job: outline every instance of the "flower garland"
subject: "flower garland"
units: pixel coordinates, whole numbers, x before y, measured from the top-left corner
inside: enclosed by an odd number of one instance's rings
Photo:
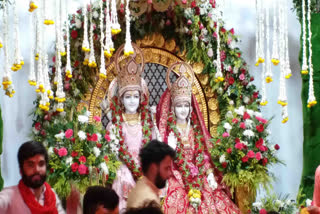
[[[66,54],[65,48],[64,45],[63,27],[64,20],[63,11],[63,3],[66,1],[62,0],[59,0],[59,8],[60,6],[59,13],[59,21],[57,21],[57,23],[59,31],[58,30],[59,36],[58,34],[59,38],[58,42],[59,47],[59,51],[61,56],[65,56]]]
[[[178,170],[182,173],[182,178],[185,188],[186,192],[188,192],[189,201],[192,206],[196,208],[201,204],[201,198],[203,185],[203,181],[205,174],[204,164],[205,164],[203,152],[205,148],[204,145],[204,138],[201,132],[201,129],[196,115],[193,111],[191,115],[191,120],[193,123],[193,130],[195,130],[194,134],[195,138],[194,145],[196,150],[194,156],[193,162],[198,171],[197,175],[193,175],[189,172],[191,171],[190,166],[183,153],[184,146],[182,143],[181,135],[178,130],[176,124],[176,118],[171,110],[168,117],[168,131],[169,133],[173,132],[175,137],[177,140],[177,144],[176,149],[177,155],[174,161],[176,165]]]
[[[7,6],[7,2],[4,2],[3,5],[3,20],[4,36],[3,40],[4,52],[4,73],[2,82],[4,91],[7,96],[12,97],[15,92],[13,84],[12,85],[11,73],[9,69],[9,65],[8,48],[7,49],[8,45],[8,18],[9,12]]]
[[[269,28],[270,26],[269,20],[270,22],[269,11],[269,7],[267,7],[265,8],[266,12],[266,37],[267,45],[266,50],[267,48],[266,59],[266,68],[265,79],[266,83],[269,83],[273,81],[272,76],[271,64],[270,53],[270,32],[269,34],[270,30]]]
[[[104,51],[104,33],[103,29],[104,27],[103,23],[104,19],[103,6],[103,0],[101,0],[99,1],[100,11],[100,30],[101,28],[100,37],[101,50],[100,61],[100,72],[99,76],[104,79],[106,79],[106,72],[105,63],[104,54],[102,54]]]
[[[303,46],[302,53],[302,65],[301,74],[305,75],[308,74],[308,67],[307,63],[306,48],[306,17],[305,4],[305,0],[302,0],[302,42]],[[309,25],[308,27],[310,27]]]
[[[130,24],[130,13],[129,6],[130,0],[127,0],[126,7],[126,16],[125,14],[126,22],[126,34],[124,50],[124,55],[126,56],[130,56],[128,55],[134,54],[134,52],[131,42]]]
[[[257,61],[255,65],[258,66],[260,64],[265,62],[264,55],[264,33],[264,17],[262,1],[260,0],[259,0],[255,2],[257,3],[256,8],[257,19],[256,24],[256,34],[257,38],[256,41],[256,45]]]
[[[13,65],[11,68],[12,71],[17,71],[21,69],[24,64],[23,57],[22,59],[20,48],[20,41],[19,36],[20,38],[19,27],[19,21],[17,7],[16,2],[15,0],[13,4],[14,16],[14,21],[15,37],[15,41],[14,58]]]
[[[49,14],[48,5],[48,1],[50,0],[43,0],[43,8],[45,12],[44,13],[44,24],[47,25],[53,25],[55,22],[50,18]]]
[[[29,8],[28,11],[31,12],[32,12],[38,8],[38,7],[35,2],[34,0],[30,0],[29,4]]]
[[[278,65],[280,61],[279,58],[279,50],[278,41],[279,37],[278,33],[279,31],[280,25],[277,21],[277,18],[278,20],[279,16],[277,16],[277,6],[275,3],[273,6],[273,46],[272,50],[273,49],[271,62],[276,66]]]
[[[94,47],[93,36],[94,36],[93,29],[93,24],[94,26],[93,19],[93,8],[91,3],[91,5],[89,14],[90,24],[90,50],[89,61],[88,66],[92,68],[96,68],[97,66],[95,59]]]
[[[70,48],[70,41],[69,22],[70,21],[66,20],[66,33],[67,39],[66,37],[67,47],[67,53],[66,51],[67,57],[66,70],[65,74],[68,79],[72,78],[72,70],[71,65]],[[68,14],[68,2],[65,7],[66,14]]]
[[[118,21],[117,10],[116,6],[116,2],[115,0],[111,0],[111,19],[110,17],[111,23],[111,31],[112,35],[114,35],[120,33],[121,31],[120,25]]]
[[[117,139],[118,137],[120,146],[119,148],[119,156],[123,163],[124,162],[132,174],[135,180],[142,176],[142,170],[140,166],[136,163],[135,162],[131,154],[129,153],[128,148],[124,141],[123,131],[121,123],[124,122],[123,115],[122,117],[122,112],[118,98],[119,97],[114,96],[110,105],[110,109],[112,110],[112,122],[117,130],[114,134],[118,134]],[[141,124],[142,128],[143,135],[142,146],[143,146],[152,139],[152,127],[151,116],[149,112],[148,113],[147,104],[148,106],[146,95],[144,95],[144,100],[140,105]]]
[[[216,11],[215,9],[216,15],[216,19],[217,19],[216,23],[216,27],[217,45],[217,58],[218,59],[214,60],[214,64],[216,65],[217,71],[215,75],[215,82],[223,82],[224,80],[224,78],[222,72],[221,66],[220,45],[220,19],[221,17],[220,12],[222,12],[218,9],[221,9],[217,6],[219,6],[217,3],[216,7]]]
[[[309,108],[317,104],[317,102],[314,93],[313,73],[312,54],[312,40],[311,21],[311,11],[310,7],[311,3],[310,0],[307,1],[308,6],[307,8],[308,30],[308,34],[309,52],[309,57],[308,61],[309,67],[309,85],[308,98],[308,102],[307,107]]]
[[[114,45],[112,40],[111,25],[111,20],[109,6],[109,1],[106,1],[106,30],[105,34],[106,40],[105,38],[104,56],[108,58],[110,58],[112,55],[115,49],[114,50]]]
[[[87,4],[85,3],[82,9],[84,18],[84,27],[83,25],[84,30],[83,37],[82,50],[85,52],[90,52],[90,49],[88,37],[88,21],[87,12],[88,14]],[[89,63],[85,61],[84,60],[84,65],[86,65]]]
[[[35,37],[34,32],[36,24],[35,25],[36,19],[36,14],[34,13],[33,12],[30,16],[30,21],[31,27],[30,32],[31,36],[31,40],[30,57],[30,72],[28,78],[28,83],[32,86],[36,86],[36,80],[34,60],[35,60],[34,56],[35,52]]]
[[[292,76],[291,68],[290,67],[289,54],[288,37],[288,17],[287,13],[284,13],[284,40],[285,60],[284,65],[285,63],[285,78],[288,79]],[[288,8],[287,1],[284,1],[284,11],[288,11]]]

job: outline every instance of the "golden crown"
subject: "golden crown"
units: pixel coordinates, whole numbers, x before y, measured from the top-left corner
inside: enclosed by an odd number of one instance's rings
[[[166,80],[169,89],[171,93],[172,106],[175,106],[177,103],[185,101],[189,102],[191,104],[192,89],[192,85],[194,80],[194,74],[192,69],[191,66],[184,62],[177,62],[170,66],[167,73]],[[170,78],[170,72],[174,70],[177,66],[180,66],[178,75],[179,75],[178,79],[173,83],[171,85]],[[187,77],[187,68],[189,71],[189,73],[191,77],[191,82]]]
[[[118,74],[117,80],[119,89],[118,93],[120,98],[126,90],[137,90],[141,91],[142,90],[141,83],[141,75],[144,69],[144,61],[143,54],[141,50],[136,44],[132,43],[133,49],[134,47],[134,52],[132,55],[128,56],[124,56],[123,52],[124,50],[124,44],[120,46],[115,55],[115,63]],[[141,63],[137,63],[137,58],[139,55],[141,59]]]

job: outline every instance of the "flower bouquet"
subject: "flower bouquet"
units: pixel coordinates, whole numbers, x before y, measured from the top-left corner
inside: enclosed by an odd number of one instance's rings
[[[97,116],[93,117],[95,123],[89,123],[89,119],[90,113],[84,109],[74,120],[57,120],[50,126],[45,122],[35,122],[33,130],[35,139],[43,142],[48,149],[49,159],[48,170],[49,168],[48,181],[60,197],[67,197],[70,192],[70,181],[79,189],[81,193],[85,192],[87,187],[93,185],[112,183],[116,175],[116,171],[121,164],[117,159],[116,154],[113,153],[110,143],[111,140],[108,132],[104,130],[101,124],[101,119]]]
[[[266,188],[273,176],[267,168],[268,165],[280,162],[275,153],[280,148],[279,145],[272,145],[267,139],[268,133],[267,128],[269,124],[269,121],[263,118],[260,112],[254,111],[241,106],[226,113],[226,119],[221,123],[224,125],[218,128],[218,136],[214,140],[214,146],[211,152],[214,163],[218,169],[224,173],[223,181],[230,187],[232,194],[238,187],[245,187],[247,191],[255,193],[259,185],[263,184]],[[247,204],[250,206],[251,203]]]

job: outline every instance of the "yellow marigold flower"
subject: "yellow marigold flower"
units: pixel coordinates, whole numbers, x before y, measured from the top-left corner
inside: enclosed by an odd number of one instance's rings
[[[18,70],[17,67],[13,66],[12,65],[11,70],[15,72],[16,71]]]
[[[19,64],[15,64],[17,65],[15,66],[17,70],[19,70],[23,67]]]
[[[265,59],[264,59],[261,57],[258,58],[258,63],[264,63]]]
[[[0,48],[4,47],[3,46],[3,45],[0,41]]]
[[[110,58],[112,56],[112,52],[109,53],[108,51],[104,51],[104,56],[108,58]]]
[[[305,75],[308,74],[308,70],[301,70],[301,74]]]
[[[66,72],[66,76],[69,78],[73,78],[72,77],[71,71],[67,70]]]
[[[256,62],[255,66],[258,67],[260,63],[258,62]]]
[[[110,51],[113,53],[115,50],[115,48],[110,48]]]
[[[54,85],[57,85],[59,83],[56,81],[54,81]]]
[[[286,123],[287,122],[289,118],[287,117],[283,119],[282,122],[282,123]]]
[[[91,62],[87,65],[92,68],[98,67],[97,66],[96,62],[92,61],[94,62]]]
[[[91,49],[90,48],[82,47],[82,50],[85,52],[90,52]]]
[[[272,77],[266,77],[266,83],[269,83],[273,81]]]
[[[35,56],[35,60],[38,60],[39,58],[39,54],[38,52]]]
[[[51,95],[47,97],[52,100],[53,98],[53,96]]]
[[[50,106],[50,102],[46,102],[46,106]]]
[[[56,111],[61,112],[65,111],[64,110],[63,108],[57,108]]]
[[[188,193],[188,197],[191,197],[193,194],[193,189],[190,189]]]
[[[284,102],[280,100],[279,99],[277,103],[283,106],[286,106],[287,104],[287,102]]]
[[[45,21],[44,19],[44,24],[49,25],[53,25],[55,23],[53,22],[55,21],[46,19]]]
[[[308,102],[307,107],[310,108],[317,104],[317,102],[315,99],[314,101]]]
[[[20,62],[21,67],[23,64],[24,66],[24,61],[22,59]]]
[[[125,57],[126,56],[129,56],[135,53],[131,50],[127,52],[124,52]]]
[[[89,64],[89,60],[87,59],[85,59],[83,63],[83,65],[88,65]]]
[[[291,73],[287,75],[286,74],[285,78],[288,79],[293,75]]]
[[[279,64],[280,60],[274,58],[270,60],[272,61],[271,62],[276,66]]]
[[[113,35],[115,35],[121,32],[121,29],[111,29],[112,36]]]
[[[29,7],[29,12],[33,12],[34,10],[38,8],[38,7],[34,2],[30,2]]]
[[[61,57],[62,56],[65,56],[66,54],[66,52],[60,52]]]
[[[36,81],[32,80],[28,80],[28,83],[32,86],[36,86]]]
[[[260,102],[261,107],[262,106],[266,106],[268,103],[268,101],[263,101],[265,102]]]
[[[40,92],[40,89],[37,89],[35,90],[37,94],[38,93]]]
[[[100,73],[99,76],[100,78],[105,79],[106,79],[106,75],[102,73]]]

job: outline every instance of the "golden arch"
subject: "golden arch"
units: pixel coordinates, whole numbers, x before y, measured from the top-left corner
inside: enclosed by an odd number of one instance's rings
[[[216,128],[219,121],[218,103],[209,85],[209,76],[200,74],[203,68],[202,63],[197,63],[195,64],[191,64],[196,74],[196,78],[193,85],[193,91],[199,104],[206,125],[212,135],[216,135]],[[145,63],[153,63],[161,65],[168,68],[173,63],[177,61],[185,61],[185,53],[176,55],[172,52],[177,52],[175,43],[173,40],[165,41],[161,35],[157,34],[153,34],[153,35],[146,37],[142,40],[135,41],[142,49],[145,60]],[[111,61],[106,67],[107,73],[107,78],[103,79],[96,75],[97,82],[95,86],[89,90],[84,99],[78,104],[78,111],[84,107],[85,107],[91,112],[90,121],[92,121],[93,116],[101,116],[102,115],[100,104],[107,94],[109,85],[113,79],[117,76],[117,72],[115,68],[115,62]]]

